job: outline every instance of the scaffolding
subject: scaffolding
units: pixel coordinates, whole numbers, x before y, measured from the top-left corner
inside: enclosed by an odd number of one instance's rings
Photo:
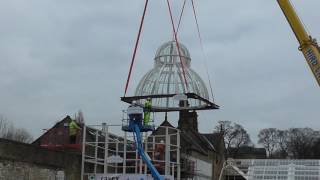
[[[105,123],[101,125],[84,126],[83,142],[82,147],[82,165],[81,174],[82,180],[91,179],[95,179],[103,177],[111,177],[130,176],[143,175],[149,178],[151,177],[150,172],[147,167],[139,157],[135,147],[135,144],[133,134],[121,130],[122,125],[109,125]],[[169,179],[180,179],[180,174],[181,170],[180,165],[180,134],[178,129],[170,127],[165,127],[159,126],[153,133],[143,132],[143,139],[144,149],[147,154],[160,173]]]

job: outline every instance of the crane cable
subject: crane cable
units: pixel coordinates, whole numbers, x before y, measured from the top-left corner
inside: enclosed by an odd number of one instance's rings
[[[206,56],[204,48],[202,39],[199,26],[198,20],[195,8],[194,1],[195,0],[191,0],[193,11],[194,16],[196,25],[197,26],[197,30],[198,36],[202,51],[204,58],[203,57],[206,72],[210,88],[212,99],[214,102],[213,90],[211,82],[210,77],[208,70],[207,61],[207,56]]]
[[[177,34],[178,34],[181,22],[185,7],[186,3],[186,0],[184,0],[184,2],[181,10],[179,19],[177,28],[176,32],[177,30]]]
[[[189,89],[188,84],[186,79],[185,68],[184,61],[182,59],[181,51],[180,46],[178,42],[177,34],[174,23],[173,18],[172,12],[171,9],[169,0],[167,0],[167,3],[170,16],[172,26],[175,40],[178,51],[178,53],[182,69],[183,73],[183,76],[185,83],[187,91],[188,93],[189,91]]]
[[[133,66],[135,59],[138,46],[140,38],[140,37],[142,30],[145,16],[147,8],[148,2],[150,1],[146,0],[145,3],[145,4],[142,17],[141,16],[141,20],[138,33],[137,38],[135,44],[134,51],[132,57],[131,63],[128,75],[125,88],[124,96],[126,96],[127,91],[131,75]]]

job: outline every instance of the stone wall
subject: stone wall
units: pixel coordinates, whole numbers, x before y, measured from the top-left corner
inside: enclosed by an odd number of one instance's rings
[[[21,162],[17,162],[12,160],[0,160],[0,180],[17,180],[15,179],[27,180],[57,180],[59,175],[64,175],[64,171],[59,171],[59,169],[48,168],[28,163]]]
[[[44,149],[33,145],[2,139],[0,139],[0,180],[58,180],[60,177],[64,176],[66,180],[79,180],[81,175],[81,154],[72,153],[63,151],[56,151]]]

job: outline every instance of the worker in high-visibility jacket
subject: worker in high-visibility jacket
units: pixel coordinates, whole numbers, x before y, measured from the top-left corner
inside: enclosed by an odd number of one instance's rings
[[[150,121],[150,117],[152,105],[151,98],[149,98],[145,101],[144,108],[144,125],[148,125]]]
[[[74,144],[76,143],[76,139],[78,131],[81,129],[78,125],[74,119],[71,119],[70,123],[69,124],[69,132],[70,144]]]

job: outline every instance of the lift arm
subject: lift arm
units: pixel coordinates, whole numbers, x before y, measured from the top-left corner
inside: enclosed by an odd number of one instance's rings
[[[299,49],[303,54],[318,83],[319,87],[320,85],[320,49],[315,39],[312,38],[306,31],[302,23],[289,0],[277,0],[279,5],[283,12],[293,31],[296,37],[300,44]]]
[[[147,156],[142,146],[141,134],[139,126],[136,124],[134,124],[134,133],[136,138],[135,139],[136,144],[138,152],[138,153],[141,157],[143,161],[147,164],[147,166],[150,170],[153,177],[157,180],[163,180],[163,178],[159,173],[150,160]]]

